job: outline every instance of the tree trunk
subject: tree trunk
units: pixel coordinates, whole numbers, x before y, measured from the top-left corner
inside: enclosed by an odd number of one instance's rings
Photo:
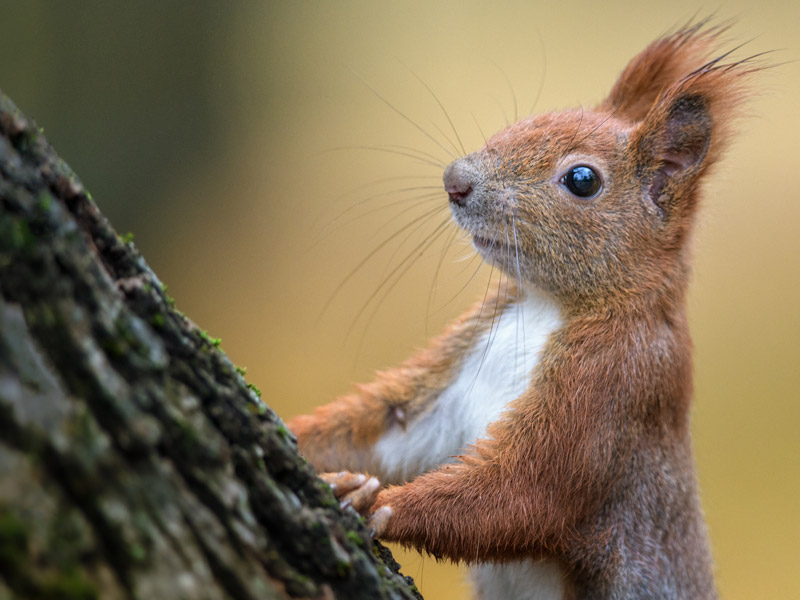
[[[373,542],[357,514],[341,510],[328,489],[298,454],[292,434],[212,340],[180,312],[131,242],[120,240],[69,167],[55,154],[37,127],[0,93],[0,598],[331,598],[420,598],[410,579],[400,576],[388,550]]]

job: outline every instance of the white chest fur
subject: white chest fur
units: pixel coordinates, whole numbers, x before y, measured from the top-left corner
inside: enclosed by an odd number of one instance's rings
[[[523,394],[530,385],[532,372],[548,339],[563,324],[559,306],[546,295],[529,292],[525,297],[510,304],[496,318],[491,329],[476,340],[451,383],[437,398],[433,407],[404,428],[396,426],[383,435],[374,448],[380,465],[380,473],[388,482],[401,483],[451,460],[469,445],[486,434],[487,426],[498,418],[509,403]],[[500,565],[476,565],[471,568],[476,598],[482,600],[555,600],[563,597],[562,573],[556,563],[525,561]]]
[[[522,395],[530,384],[531,374],[550,335],[563,324],[559,308],[553,299],[540,293],[528,292],[524,297],[507,305],[502,313],[496,316],[491,328],[476,340],[450,384],[440,395],[430,409],[403,429],[399,425],[386,432],[374,447],[384,478],[394,482],[406,481],[443,463],[451,461],[453,456],[462,453],[467,446],[484,436],[488,425],[499,417],[508,403]]]
[[[487,426],[499,417],[508,403],[522,395],[531,383],[531,374],[548,339],[563,323],[558,305],[550,297],[529,292],[524,298],[509,304],[497,318],[490,330],[476,340],[452,382],[436,400],[434,406],[404,429],[398,426],[385,433],[375,446],[383,477],[393,483],[401,483],[451,460],[469,445],[485,435]],[[475,587],[475,598],[482,600],[554,600],[563,597],[562,573],[555,563],[527,561],[500,565],[476,565],[470,569]]]
[[[470,575],[473,583],[475,600],[561,600],[564,596],[565,588],[562,570],[557,563],[549,561],[524,561],[515,563],[497,564],[481,564],[470,568]]]

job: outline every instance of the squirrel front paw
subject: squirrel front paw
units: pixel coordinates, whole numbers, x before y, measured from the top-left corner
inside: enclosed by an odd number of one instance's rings
[[[381,485],[378,479],[365,474],[343,471],[338,473],[324,473],[319,476],[332,488],[334,495],[342,508],[351,507],[363,516],[367,516],[378,495]]]
[[[342,508],[351,507],[367,519],[367,525],[375,537],[381,537],[384,532],[393,513],[390,506],[384,505],[373,511],[372,509],[377,499],[381,486],[378,479],[361,473],[353,473],[346,471],[335,473],[323,473],[318,476],[332,488],[334,495]]]

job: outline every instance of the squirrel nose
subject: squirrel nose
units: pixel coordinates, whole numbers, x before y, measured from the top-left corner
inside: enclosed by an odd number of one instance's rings
[[[444,173],[443,179],[445,190],[448,194],[450,202],[461,207],[465,206],[469,195],[473,192],[474,179],[472,170],[468,168],[463,159],[451,163],[446,169]]]

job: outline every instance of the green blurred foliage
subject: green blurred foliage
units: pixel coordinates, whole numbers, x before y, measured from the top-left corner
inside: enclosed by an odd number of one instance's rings
[[[214,142],[228,117],[215,103],[219,93],[215,86],[227,83],[215,80],[215,38],[224,28],[231,15],[220,3],[198,2],[188,6],[177,2],[136,4],[98,1],[76,3],[0,2],[0,57],[0,87],[45,128],[47,136],[82,177],[112,221],[122,222],[149,241],[149,223],[165,202],[161,192],[171,179],[213,159]],[[197,202],[212,201],[199,196]]]

